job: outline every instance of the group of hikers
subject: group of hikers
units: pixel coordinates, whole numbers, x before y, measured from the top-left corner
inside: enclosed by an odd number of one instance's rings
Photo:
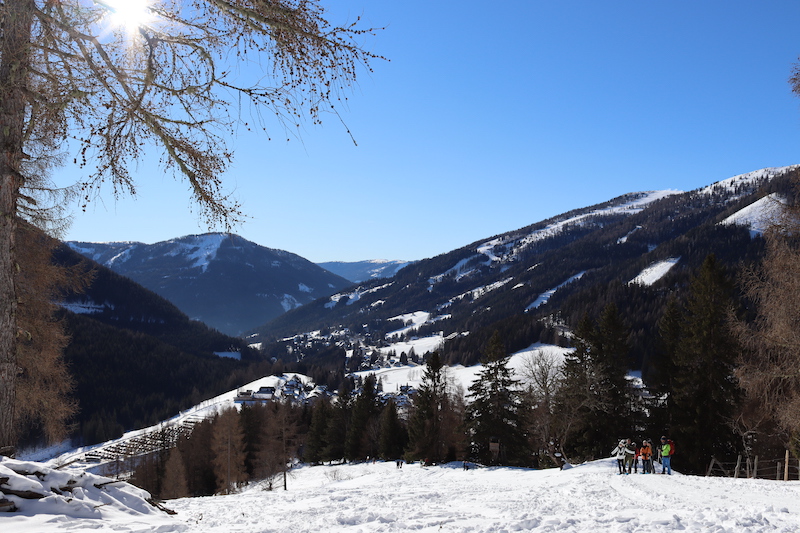
[[[658,461],[661,465],[661,474],[671,475],[671,457],[675,451],[675,446],[673,441],[662,435],[659,445],[654,445],[650,439],[645,439],[640,447],[629,438],[620,440],[618,445],[612,451],[612,457],[616,457],[620,475],[625,474],[638,473],[639,458],[642,462],[642,474],[655,473],[654,464]]]

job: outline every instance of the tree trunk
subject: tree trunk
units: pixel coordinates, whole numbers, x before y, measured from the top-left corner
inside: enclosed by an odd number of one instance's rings
[[[5,14],[0,42],[0,453],[9,454],[16,445],[15,414],[16,383],[19,370],[17,362],[17,306],[16,281],[18,267],[15,255],[15,236],[17,225],[17,203],[20,189],[23,184],[21,165],[23,158],[24,130],[27,105],[27,88],[30,66],[30,45],[34,6],[33,0],[5,0]]]

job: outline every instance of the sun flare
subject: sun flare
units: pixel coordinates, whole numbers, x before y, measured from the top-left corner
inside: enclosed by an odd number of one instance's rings
[[[152,21],[153,17],[150,10],[151,0],[106,0],[102,3],[111,11],[108,18],[111,24],[119,28],[123,28],[127,33],[134,33],[140,28],[146,26]]]

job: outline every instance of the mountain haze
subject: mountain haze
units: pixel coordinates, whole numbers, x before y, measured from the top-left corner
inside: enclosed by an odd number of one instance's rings
[[[351,282],[316,265],[293,253],[261,246],[233,234],[212,233],[203,235],[192,235],[153,244],[132,242],[92,243],[74,241],[66,243],[74,250],[155,292],[173,303],[190,317],[230,335],[236,335],[262,324],[283,313],[348,286]]]
[[[347,279],[354,283],[381,278],[389,278],[393,276],[401,269],[411,263],[410,261],[394,260],[366,260],[364,261],[350,262],[334,261],[330,262],[316,263],[321,267]]]

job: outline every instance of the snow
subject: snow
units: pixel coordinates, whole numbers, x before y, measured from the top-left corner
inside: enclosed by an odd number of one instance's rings
[[[84,472],[80,473],[56,470],[40,463],[26,462],[4,458],[0,464],[0,478],[9,478],[3,484],[4,488],[19,491],[31,491],[44,497],[37,499],[28,499],[11,495],[6,496],[19,510],[8,513],[0,513],[0,522],[4,531],[12,531],[16,533],[42,533],[50,531],[103,531],[128,532],[182,532],[190,530],[188,525],[165,513],[146,501],[151,497],[147,492],[127,483]]]
[[[298,302],[296,298],[289,294],[284,294],[281,301],[281,305],[285,312],[287,312],[298,307],[302,306],[302,303]]]
[[[362,377],[371,374],[375,374],[377,378],[381,379],[385,391],[391,392],[398,390],[400,386],[409,385],[417,389],[421,383],[425,367],[413,365],[363,371],[356,373]],[[552,355],[556,361],[563,361],[564,355],[572,349],[537,342],[527,348],[510,355],[507,366],[519,376],[527,358],[534,352],[541,351]],[[461,365],[446,367],[447,377],[453,380],[454,385],[459,386],[466,390],[476,379],[482,369],[482,365],[476,365],[468,367]],[[404,350],[408,354],[408,349],[401,350],[397,344],[381,349],[382,352],[392,350],[399,354]],[[417,343],[414,347],[416,353],[421,356],[424,352]],[[440,342],[442,337],[436,337]],[[423,341],[430,338],[418,340]]]
[[[76,314],[91,314],[102,313],[108,308],[114,308],[109,305],[101,305],[91,301],[84,301],[82,302],[63,302],[59,303],[60,307],[61,307]]]
[[[384,532],[567,532],[679,532],[749,533],[792,532],[800,530],[800,481],[777,481],[680,475],[680,455],[673,457],[674,475],[618,475],[615,459],[602,459],[566,468],[541,470],[473,465],[465,472],[460,461],[431,468],[409,463],[399,470],[393,461],[319,466],[298,465],[288,476],[288,490],[265,491],[261,483],[254,483],[235,494],[164,501],[163,506],[177,513],[170,516],[148,503],[149,494],[129,484],[87,472],[86,466],[74,462],[59,469],[70,458],[68,454],[46,464],[5,459],[0,462],[0,478],[9,477],[2,487],[43,493],[43,500],[8,496],[20,509],[12,513],[0,513],[1,530],[17,533],[44,533],[70,531],[138,533],[296,533],[324,531],[329,533]],[[387,392],[403,385],[419,386],[425,369],[421,365],[375,371]],[[570,349],[536,343],[510,356],[508,365],[519,373],[530,354],[543,351],[561,359]],[[235,390],[201,404],[175,417],[207,416],[223,405],[232,405]],[[453,367],[446,369],[454,384],[466,389],[482,367]],[[289,378],[269,376],[240,388],[254,390],[264,386],[279,386]],[[308,376],[297,376],[305,385],[310,383]],[[609,450],[617,439],[609,438]]]
[[[170,255],[186,254],[188,258],[194,261],[190,268],[200,268],[204,273],[210,263],[214,258],[222,242],[228,238],[228,235],[223,233],[213,233],[202,235],[195,235],[172,240],[167,242],[176,246],[169,254]]]
[[[590,532],[687,532],[744,533],[789,532],[800,529],[800,483],[761,480],[650,474],[617,475],[615,459],[602,459],[563,470],[538,470],[498,467],[473,467],[464,472],[461,462],[432,467],[409,464],[398,470],[394,462],[383,462],[294,468],[288,479],[288,490],[266,491],[257,483],[235,495],[169,500],[163,504],[178,513],[172,517],[145,506],[142,492],[124,483],[101,489],[84,489],[83,498],[69,501],[56,495],[45,501],[26,501],[26,511],[1,517],[4,531],[19,533],[42,533],[67,531],[224,533],[309,532],[349,533],[362,532],[512,532],[516,531],[581,533]]]
[[[298,289],[302,292],[311,293],[315,290],[302,283],[298,283]]]
[[[565,216],[554,221],[543,228],[534,230],[527,234],[521,234],[517,233],[493,238],[477,246],[475,250],[476,254],[461,260],[448,270],[429,279],[429,291],[433,290],[434,285],[440,282],[448,275],[453,275],[456,282],[474,273],[479,267],[511,261],[532,244],[558,235],[570,227],[579,226],[597,217],[601,217],[621,214],[630,215],[640,212],[653,202],[683,192],[676,190],[661,190],[628,194],[617,200],[621,202],[616,204],[572,216]],[[485,259],[481,260],[482,255]]]
[[[785,202],[785,201],[780,195],[773,193],[758,200],[726,218],[719,224],[726,225],[734,224],[749,227],[750,231],[751,237],[762,235],[769,225],[776,221]]]
[[[628,282],[628,285],[637,284],[645,286],[650,286],[663,277],[673,266],[679,262],[680,257],[674,257],[653,263],[644,269],[638,275]]]
[[[348,299],[345,305],[351,305],[362,298],[360,297],[379,291],[392,285],[393,282],[375,287],[369,289],[365,289],[359,286],[353,291],[349,293],[338,293],[331,296],[329,302],[324,304],[324,308],[333,309],[338,304],[341,299],[347,297]]]
[[[466,265],[471,262],[475,262],[479,255],[474,255],[461,260],[448,270],[438,275],[432,277],[428,279],[430,286],[429,291],[433,290],[433,286],[443,280],[447,276],[453,274],[456,281],[458,281],[474,272],[475,268],[471,268],[467,269]],[[493,254],[488,261],[487,261],[478,264],[484,266],[492,263]],[[487,249],[486,244],[478,249],[485,252]],[[488,247],[489,251],[492,247]]]
[[[715,192],[735,192],[737,188],[741,187],[742,194],[749,194],[754,186],[763,181],[768,181],[773,178],[784,174],[799,167],[800,165],[793,165],[784,167],[770,167],[739,175],[720,181],[700,189],[697,192],[701,194],[709,195]]]
[[[526,307],[525,311],[535,309],[548,302],[549,300],[557,290],[572,282],[580,279],[585,274],[585,270],[571,277],[557,286],[542,293],[530,305]]]
[[[388,346],[380,348],[379,352],[386,355],[393,351],[399,356],[404,351],[407,355],[413,347],[415,354],[420,356],[428,352],[432,352],[440,349],[443,343],[443,336],[440,334],[425,337],[412,339],[408,341],[398,342],[393,343]]]
[[[416,330],[430,320],[431,314],[430,312],[417,311],[416,312],[408,313],[389,318],[388,321],[400,321],[405,324],[408,323],[408,325],[394,331],[385,334],[385,338],[389,339],[395,336],[401,336],[413,330]]]

